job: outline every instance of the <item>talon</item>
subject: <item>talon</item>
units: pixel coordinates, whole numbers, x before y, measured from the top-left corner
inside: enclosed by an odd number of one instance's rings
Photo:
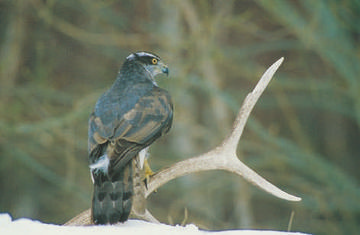
[[[154,173],[150,167],[149,163],[147,159],[145,159],[144,164],[145,177],[144,181],[146,189],[148,189],[148,183],[150,182],[150,178],[153,174],[154,176]]]

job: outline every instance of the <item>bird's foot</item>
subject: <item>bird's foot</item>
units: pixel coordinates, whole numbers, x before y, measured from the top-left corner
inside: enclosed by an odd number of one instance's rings
[[[145,159],[144,163],[145,179],[144,178],[145,187],[148,188],[147,186],[150,181],[150,178],[153,174],[154,176],[154,173],[150,167],[149,163],[147,159]]]

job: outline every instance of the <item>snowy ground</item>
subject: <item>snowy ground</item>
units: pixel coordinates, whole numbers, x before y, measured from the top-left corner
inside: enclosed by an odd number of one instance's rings
[[[20,219],[14,220],[7,214],[0,214],[0,234],[3,235],[21,234],[30,235],[34,234],[35,235],[45,234],[49,235],[53,234],[82,235],[104,234],[109,235],[130,234],[135,235],[139,234],[153,235],[151,234],[162,235],[172,234],[179,235],[203,235],[207,234],[218,235],[258,235],[256,234],[265,235],[274,235],[297,234],[304,234],[302,233],[294,233],[270,231],[243,230],[213,231],[207,231],[199,230],[196,226],[191,224],[184,227],[182,226],[173,226],[162,224],[155,224],[137,220],[130,220],[118,226],[73,226],[64,226],[41,223],[41,222],[28,219]]]

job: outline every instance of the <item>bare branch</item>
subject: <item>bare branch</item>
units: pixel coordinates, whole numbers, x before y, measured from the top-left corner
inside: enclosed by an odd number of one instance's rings
[[[43,1],[33,0],[31,2],[34,6],[40,18],[60,32],[70,37],[74,38],[78,40],[86,43],[90,43],[98,45],[107,45],[105,46],[113,45],[123,47],[137,47],[142,44],[143,37],[139,34],[123,34],[111,32],[112,33],[99,33],[89,32],[68,22],[53,14],[46,6],[47,5],[40,3]]]

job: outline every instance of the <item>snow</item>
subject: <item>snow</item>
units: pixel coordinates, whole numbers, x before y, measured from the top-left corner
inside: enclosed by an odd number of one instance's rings
[[[138,235],[136,234],[159,235],[171,234],[178,235],[204,235],[208,234],[217,235],[258,235],[256,234],[265,235],[274,235],[297,234],[304,234],[302,233],[295,233],[258,230],[239,230],[217,231],[207,231],[201,230],[195,225],[191,224],[184,226],[174,226],[162,224],[156,224],[138,220],[130,220],[122,224],[117,225],[89,226],[64,226],[42,223],[42,222],[24,218],[13,220],[9,214],[3,213],[5,214],[0,214],[0,234],[5,235],[21,234],[32,235],[46,234],[49,235],[53,234],[86,235],[104,234],[109,235],[129,234]]]

